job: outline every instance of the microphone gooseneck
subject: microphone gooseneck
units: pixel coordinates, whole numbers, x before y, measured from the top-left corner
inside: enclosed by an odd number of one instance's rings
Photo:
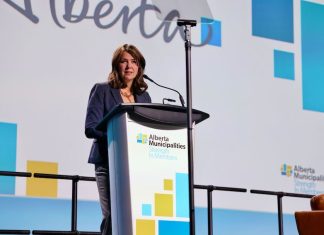
[[[179,97],[182,107],[184,107],[184,100],[181,94],[177,90],[161,85],[157,83],[152,79],[145,74],[144,73],[143,77],[156,85],[163,88],[171,90],[175,92],[179,95]]]

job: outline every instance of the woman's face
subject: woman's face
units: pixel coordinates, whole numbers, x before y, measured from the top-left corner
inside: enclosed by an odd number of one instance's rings
[[[136,77],[138,73],[139,68],[138,65],[138,61],[131,55],[127,52],[123,52],[121,59],[118,66],[118,71],[121,78],[126,84],[132,84],[133,81]]]

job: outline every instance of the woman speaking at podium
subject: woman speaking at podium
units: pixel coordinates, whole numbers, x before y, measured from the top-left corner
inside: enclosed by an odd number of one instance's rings
[[[95,129],[96,126],[103,118],[107,114],[117,105],[121,103],[151,103],[151,99],[149,95],[146,91],[148,87],[143,78],[145,66],[145,59],[139,50],[133,45],[126,44],[116,49],[112,58],[112,68],[107,82],[95,84],[91,90],[88,103],[85,124],[85,134],[87,138],[94,139],[92,145],[88,162],[95,165],[95,172],[103,218],[100,228],[102,235],[111,235],[110,193],[109,184],[109,172],[108,159],[107,138],[106,133]]]

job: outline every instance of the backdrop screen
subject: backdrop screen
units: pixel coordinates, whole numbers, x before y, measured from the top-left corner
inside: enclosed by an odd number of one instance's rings
[[[207,2],[212,16],[200,15],[199,24],[191,29],[192,74],[193,108],[209,113],[211,117],[195,127],[194,174],[196,184],[210,185],[311,194],[324,192],[324,41],[324,1],[286,0],[253,0],[247,1],[215,0]],[[84,136],[84,124],[89,93],[94,83],[106,81],[111,68],[111,57],[116,48],[125,43],[134,44],[140,49],[147,61],[145,73],[160,84],[177,89],[186,98],[186,81],[185,52],[182,27],[177,27],[175,20],[181,16],[175,9],[163,13],[171,22],[162,21],[155,16],[158,7],[148,0],[136,1],[109,1],[105,0],[83,1],[23,1],[5,0],[0,2],[0,158],[0,170],[45,172],[94,176],[94,166],[86,163],[92,142]],[[61,198],[70,198],[70,183],[61,181],[49,191],[38,192],[32,182],[22,178],[1,181],[0,194],[22,196],[45,195]],[[220,192],[213,206],[231,209],[276,211],[276,202],[268,203],[266,198],[257,195]],[[163,98],[176,99],[176,105],[180,105],[177,94],[149,83],[148,91],[154,103],[162,103]],[[98,200],[96,185],[90,184],[79,188],[79,197],[83,199]],[[308,202],[291,198],[284,207],[288,211],[308,208]],[[205,194],[197,191],[196,206],[206,206]]]

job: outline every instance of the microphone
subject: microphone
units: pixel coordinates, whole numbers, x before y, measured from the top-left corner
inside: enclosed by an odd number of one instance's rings
[[[162,102],[163,101],[162,103],[165,104],[165,101],[172,102],[177,102],[173,99],[167,98],[163,98]]]
[[[145,74],[144,73],[143,77],[153,83],[160,87],[171,90],[175,92],[179,95],[179,97],[182,107],[184,107],[184,100],[182,96],[177,90],[161,85],[157,83]]]

